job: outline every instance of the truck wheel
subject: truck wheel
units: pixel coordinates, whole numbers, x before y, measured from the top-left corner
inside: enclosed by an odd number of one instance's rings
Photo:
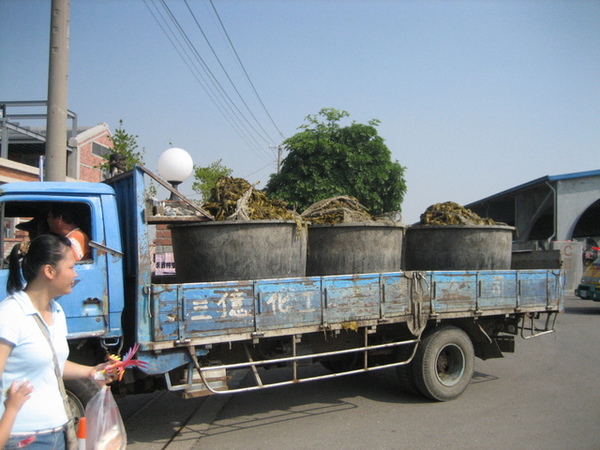
[[[80,418],[84,416],[87,403],[91,400],[94,395],[100,391],[101,387],[98,383],[90,379],[82,379],[80,380],[65,380],[65,389],[68,397],[72,415],[75,419],[75,423],[77,424]]]
[[[322,366],[331,372],[336,373],[340,373],[357,369],[361,367],[359,359],[359,355],[356,353],[344,356],[334,357],[324,360],[320,361]]]
[[[473,374],[474,360],[474,349],[471,341],[465,332],[458,328],[451,326],[445,326],[437,329],[423,339],[413,362],[416,385],[423,395],[433,400],[442,401],[451,400],[461,395],[467,387]]]

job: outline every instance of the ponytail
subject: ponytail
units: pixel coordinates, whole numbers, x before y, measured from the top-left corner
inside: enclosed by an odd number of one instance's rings
[[[56,267],[61,260],[65,257],[65,250],[71,246],[71,242],[67,238],[53,234],[44,234],[37,237],[29,243],[29,248],[24,256],[21,253],[20,244],[15,245],[11,251],[9,258],[9,271],[7,283],[7,292],[12,295],[16,292],[24,289],[25,284],[35,279],[43,266],[48,265]]]
[[[17,244],[13,246],[13,247],[9,256],[9,268],[7,284],[7,290],[10,295],[18,291],[23,290],[23,282],[21,274],[21,260],[24,256],[21,252],[21,244]]]

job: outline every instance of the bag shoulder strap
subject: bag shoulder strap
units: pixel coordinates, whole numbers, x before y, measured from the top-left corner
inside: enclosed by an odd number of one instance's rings
[[[48,329],[46,325],[39,314],[35,313],[34,316],[35,320],[46,339],[52,351],[54,367],[54,369],[60,391],[63,401],[68,420],[66,427],[65,442],[67,450],[78,450],[78,441],[75,428],[75,423],[64,384],[64,383],[57,357]]]
[[[34,317],[38,325],[46,339],[52,351],[54,366],[54,371],[57,378],[59,388],[64,404],[68,419],[70,421],[72,420],[71,407],[70,409],[68,398],[66,391],[57,356],[47,327],[40,316],[36,313]]]

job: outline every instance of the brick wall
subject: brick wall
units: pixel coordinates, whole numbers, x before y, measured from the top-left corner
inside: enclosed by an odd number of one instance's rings
[[[79,177],[81,181],[98,182],[102,182],[102,172],[100,169],[100,165],[105,162],[104,158],[93,153],[93,143],[96,142],[110,148],[112,147],[108,128],[100,127],[94,127],[98,128],[98,132],[94,134],[85,136],[85,139],[78,143],[80,166],[80,172]]]
[[[153,272],[157,275],[175,275],[175,268],[173,251],[172,246],[171,232],[164,223],[160,225],[156,225],[155,234],[155,238],[151,247],[153,266]]]
[[[156,246],[161,246],[168,247],[172,246],[171,231],[167,227],[167,225],[156,225],[156,237],[154,242]]]

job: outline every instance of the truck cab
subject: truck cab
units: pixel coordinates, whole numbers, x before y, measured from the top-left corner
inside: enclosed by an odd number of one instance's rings
[[[77,226],[89,236],[92,243],[92,258],[85,260],[77,261],[75,269],[77,273],[76,283],[70,295],[57,299],[66,313],[70,340],[100,337],[108,341],[121,337],[121,314],[123,307],[123,286],[122,263],[118,253],[122,250],[115,205],[114,192],[109,186],[99,183],[22,182],[3,185],[0,192],[0,213],[4,227],[2,238],[3,257],[0,263],[0,299],[6,297],[6,283],[8,276],[8,257],[14,246],[24,245],[37,233],[50,232],[45,227],[49,211],[57,203],[65,204],[74,211],[77,218]],[[106,224],[115,223],[112,234]],[[36,224],[36,230],[27,224]]]

